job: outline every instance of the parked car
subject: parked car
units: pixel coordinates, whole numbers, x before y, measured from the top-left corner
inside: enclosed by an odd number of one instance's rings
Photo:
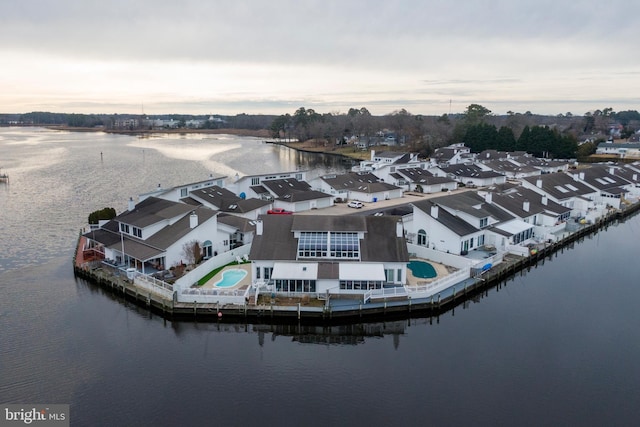
[[[356,208],[358,209],[363,207],[365,205],[361,202],[357,201],[351,201],[346,205],[351,208]]]
[[[267,214],[285,215],[289,215],[294,213],[293,212],[285,210],[286,209],[280,208],[274,208],[272,209],[267,211]]]

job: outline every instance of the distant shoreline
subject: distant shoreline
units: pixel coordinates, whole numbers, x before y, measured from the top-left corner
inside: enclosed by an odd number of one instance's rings
[[[140,130],[109,129],[89,127],[74,127],[66,126],[46,125],[42,127],[52,130],[75,132],[100,132],[117,134],[130,135],[166,134],[229,134],[239,136],[266,138],[270,136],[269,130],[265,129],[256,130],[227,128],[219,129],[156,129],[150,130],[146,129]]]

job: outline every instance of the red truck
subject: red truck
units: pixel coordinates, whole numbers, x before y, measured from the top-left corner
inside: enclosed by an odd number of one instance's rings
[[[293,212],[285,210],[286,209],[280,208],[274,208],[272,209],[267,211],[267,214],[285,215],[289,215],[293,214]]]

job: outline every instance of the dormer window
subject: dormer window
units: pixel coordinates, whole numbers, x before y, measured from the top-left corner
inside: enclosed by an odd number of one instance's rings
[[[480,228],[484,228],[487,227],[488,223],[488,218],[483,218],[481,219],[480,220]]]

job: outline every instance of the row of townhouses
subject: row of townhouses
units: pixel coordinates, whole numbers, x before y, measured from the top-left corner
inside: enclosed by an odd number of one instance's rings
[[[300,171],[236,177],[210,176],[207,180],[166,189],[161,187],[140,196],[137,203],[130,199],[127,209],[109,221],[104,221],[84,235],[89,245],[108,263],[148,274],[166,273],[171,267],[185,264],[185,248],[196,242],[208,270],[222,254],[241,254],[249,260],[252,286],[266,286],[275,293],[320,294],[333,289],[345,294],[408,286],[407,264],[411,257],[459,257],[458,261],[448,258],[456,266],[475,265],[474,257],[480,253],[500,254],[515,250],[517,254],[532,245],[555,240],[581,223],[593,221],[608,211],[637,201],[640,197],[640,165],[595,165],[571,169],[568,163],[536,159],[521,153],[502,153],[489,151],[473,156],[464,146],[456,145],[426,161],[410,153],[371,153],[371,159],[362,163],[349,173],[325,175],[306,181],[307,172]],[[323,210],[343,201],[354,200],[370,203],[398,198],[399,206],[370,215],[323,215]],[[408,192],[415,194],[438,193],[404,202],[403,195]],[[292,215],[268,215],[273,208],[281,208]],[[315,215],[295,215],[312,209]],[[452,191],[462,187],[475,187],[462,192]],[[183,290],[190,285],[178,282]]]

